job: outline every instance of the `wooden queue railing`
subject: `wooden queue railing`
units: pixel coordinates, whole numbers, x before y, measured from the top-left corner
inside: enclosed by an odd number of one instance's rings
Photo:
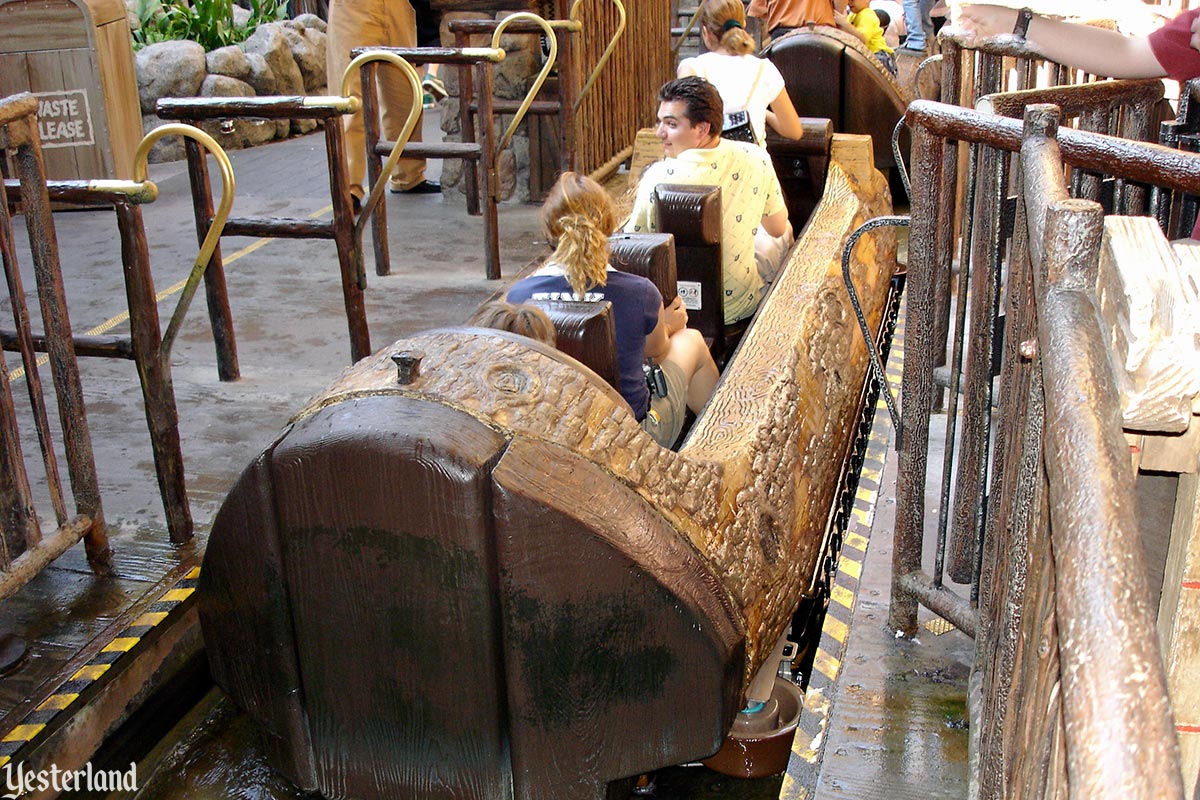
[[[978,729],[980,797],[1004,797],[1020,790],[1094,797],[1181,797],[1179,762],[1136,526],[1128,503],[1133,482],[1104,342],[1095,317],[1095,262],[1100,206],[1067,198],[1064,167],[1129,184],[1115,195],[1117,210],[1147,211],[1145,185],[1180,193],[1200,190],[1200,158],[1152,144],[1055,126],[1040,105],[1024,136],[1018,120],[920,100],[909,107],[915,179],[907,281],[907,333],[901,399],[903,437],[898,451],[897,506],[890,625],[909,636],[916,631],[918,605],[924,605],[975,637],[979,691],[972,696],[972,727]],[[964,589],[950,587],[952,554],[946,538],[952,442],[965,436],[948,427],[941,507],[927,526],[930,424],[936,407],[935,367],[944,350],[934,337],[937,242],[954,204],[945,204],[945,153],[966,142],[985,180],[968,197],[968,212],[977,222],[962,250],[974,276],[960,287],[960,324],[970,314],[971,335],[956,346],[951,384],[976,382],[992,384],[992,317],[999,302],[1006,308],[999,393],[963,391],[946,412],[964,431],[983,430],[982,458],[967,472],[959,470],[954,492],[973,508],[971,566]],[[932,569],[921,557],[924,539],[935,539]],[[1023,190],[1014,206],[1003,202],[1012,181]],[[1129,754],[1122,743],[1137,740],[1137,750]]]
[[[342,82],[344,92],[352,69],[360,69],[362,74],[364,127],[369,181],[372,186],[372,195],[362,214],[371,219],[378,275],[390,274],[390,263],[386,215],[382,195],[390,170],[382,162],[382,157],[389,154],[389,166],[400,155],[419,158],[459,158],[467,164],[468,212],[477,213],[479,199],[483,200],[484,246],[487,279],[495,280],[500,278],[498,215],[500,188],[496,164],[499,155],[533,104],[536,96],[554,66],[557,55],[557,38],[552,27],[540,17],[529,12],[520,12],[502,20],[493,32],[491,46],[486,48],[403,48],[371,46],[352,50],[353,59]],[[385,140],[383,136],[377,104],[378,68],[383,60],[398,67],[409,62],[459,65],[465,75],[474,65],[476,83],[480,88],[479,137],[464,137],[464,141],[429,143]],[[551,52],[520,105],[513,110],[513,119],[498,141],[495,135],[492,102],[492,66],[506,58],[506,52],[498,47],[500,38],[508,26],[532,26],[546,35],[551,43]],[[414,97],[421,94],[418,80]]]
[[[222,149],[206,133],[190,126],[174,124],[158,127],[143,139],[134,155],[133,180],[48,181],[38,187],[24,180],[4,180],[6,201],[19,204],[32,222],[41,212],[42,199],[86,207],[113,207],[120,237],[130,328],[129,336],[70,334],[74,357],[122,358],[134,361],[140,383],[157,476],[171,542],[181,544],[193,536],[193,523],[187,496],[176,405],[170,370],[171,350],[180,327],[213,254],[233,200],[234,184],[231,164]],[[165,332],[161,331],[141,205],[156,200],[159,190],[147,177],[147,154],[156,141],[170,135],[184,136],[209,150],[215,157],[223,178],[223,195],[184,285]],[[0,330],[0,345],[5,350],[21,352],[36,424],[42,446],[50,495],[61,526],[65,513],[61,487],[33,352],[47,352],[55,363],[54,332],[34,333],[29,327],[15,256],[10,247],[11,228],[5,223],[5,266],[18,323],[17,330]],[[44,222],[29,224],[36,263],[48,258],[57,270],[57,250],[51,226]],[[81,396],[72,401],[70,414],[78,413],[82,419],[64,427],[71,439],[79,438],[74,426],[84,424]],[[86,490],[91,481],[76,482],[81,466],[72,467],[72,482],[78,499],[81,486]],[[67,444],[68,459],[78,462],[77,447]],[[214,334],[219,329],[218,319],[213,319]],[[61,368],[55,367],[58,388]],[[75,396],[68,388],[64,393],[68,399]],[[39,286],[44,279],[39,265]],[[0,595],[8,593],[8,580]],[[30,577],[37,570],[25,569]]]

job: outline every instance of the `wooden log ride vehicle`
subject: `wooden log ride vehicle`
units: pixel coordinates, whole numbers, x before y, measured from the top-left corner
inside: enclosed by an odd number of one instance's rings
[[[836,138],[824,194],[711,399],[678,452],[659,447],[640,428],[623,399],[596,375],[551,347],[512,334],[473,328],[436,329],[401,340],[355,365],[300,411],[239,479],[215,520],[198,588],[200,617],[215,681],[257,722],[272,764],[299,787],[332,798],[604,798],[610,782],[717,752],[744,700],[744,691],[776,646],[820,567],[825,535],[861,406],[868,354],[841,276],[842,245],[863,221],[891,210],[886,181],[872,166],[867,137]],[[895,234],[885,228],[862,239],[853,253],[852,272],[867,320],[878,331],[895,266]]]
[[[771,60],[783,76],[789,95],[800,117],[827,118],[832,121],[834,132],[868,135],[872,137],[875,167],[886,174],[895,166],[891,144],[893,131],[908,107],[895,78],[856,37],[829,26],[811,26],[794,30],[772,41],[762,50],[761,55]],[[787,140],[774,136],[769,136],[771,147],[781,181],[791,172],[781,168],[780,155],[786,152]],[[904,130],[901,140],[902,152],[907,155],[910,139]]]

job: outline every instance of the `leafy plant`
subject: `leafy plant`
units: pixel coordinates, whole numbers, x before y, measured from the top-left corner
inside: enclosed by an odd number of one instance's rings
[[[252,34],[261,23],[282,19],[286,12],[284,0],[251,0],[250,15],[245,25],[234,25],[232,0],[138,0],[139,29],[133,32],[134,50],[157,42],[177,40],[189,40],[197,42],[207,51],[242,42]]]

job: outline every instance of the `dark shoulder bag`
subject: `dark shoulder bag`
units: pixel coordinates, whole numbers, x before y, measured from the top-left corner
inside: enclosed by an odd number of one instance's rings
[[[737,111],[725,113],[721,137],[729,140],[757,144],[757,140],[751,125],[748,110]],[[759,69],[747,95],[746,106],[753,96],[764,69],[764,64],[760,64]]]

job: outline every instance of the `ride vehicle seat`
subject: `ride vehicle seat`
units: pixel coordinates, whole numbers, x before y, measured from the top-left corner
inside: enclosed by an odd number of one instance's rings
[[[801,117],[826,117],[832,120],[834,132],[865,134],[872,137],[874,167],[887,175],[895,165],[890,144],[893,130],[908,106],[895,79],[857,38],[834,28],[818,26],[796,30],[771,42],[761,53],[775,65],[783,76],[788,93]],[[908,137],[904,134],[902,142],[907,143]]]
[[[610,253],[609,263],[615,269],[647,278],[657,287],[663,298],[664,306],[669,305],[677,295],[677,260],[674,236],[668,233],[629,233],[617,232],[609,237]]]
[[[598,302],[532,299],[527,303],[545,311],[555,328],[557,349],[589,368],[613,387],[620,388],[615,327],[611,301]]]
[[[659,231],[674,235],[678,290],[688,311],[689,327],[699,330],[709,344],[714,360],[722,367],[748,325],[749,320],[742,320],[729,325],[725,324],[721,230],[721,193],[719,187],[670,184],[661,184],[653,190]]]

